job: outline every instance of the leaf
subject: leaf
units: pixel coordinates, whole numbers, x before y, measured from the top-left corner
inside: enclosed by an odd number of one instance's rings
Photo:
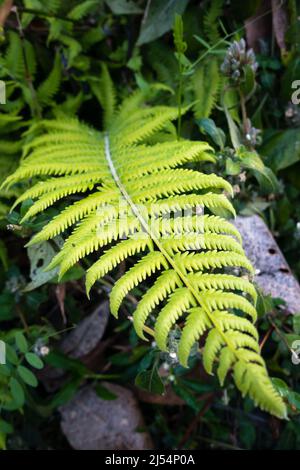
[[[135,1],[127,0],[105,0],[106,4],[109,6],[113,13],[117,15],[130,14],[139,14],[143,12],[143,10],[137,6],[134,2]]]
[[[86,16],[93,10],[95,6],[99,4],[98,0],[87,0],[83,2],[82,2],[74,7],[68,14],[68,18],[75,20],[80,20],[84,18]]]
[[[195,121],[198,125],[201,132],[205,134],[210,136],[216,145],[222,150],[224,149],[225,141],[226,139],[225,134],[221,128],[218,128],[213,120],[209,118],[203,118]]]
[[[247,64],[244,68],[244,80],[241,85],[241,87],[243,94],[247,97],[252,94],[254,90],[256,85],[255,80],[255,73],[251,66]]]
[[[144,16],[141,26],[139,37],[137,43],[139,46],[143,44],[148,43],[161,36],[172,28],[174,21],[175,14],[182,15],[187,5],[189,0],[170,0],[163,2],[160,0],[153,0],[151,1],[147,16]]]
[[[56,253],[55,249],[53,247],[48,241],[27,248],[27,251],[30,262],[30,274],[31,282],[25,287],[24,292],[28,292],[48,282],[52,279],[58,274],[58,270],[55,268],[49,271],[44,271],[45,267],[50,263]]]
[[[136,377],[135,381],[135,385],[142,389],[155,394],[159,394],[161,395],[164,393],[165,389],[164,385],[159,375],[156,367],[153,367],[152,370],[140,372]]]
[[[104,386],[100,384],[98,384],[95,386],[95,390],[98,396],[104,400],[113,400],[117,399],[117,395],[116,395],[107,388]]]
[[[37,369],[42,369],[44,366],[43,361],[35,354],[31,352],[27,352],[25,355],[25,358],[29,365]]]
[[[21,379],[28,385],[32,387],[36,387],[38,384],[38,382],[34,374],[27,368],[21,365],[20,364],[17,368],[17,371]]]
[[[5,244],[3,240],[0,240],[0,260],[5,270],[9,269],[8,268],[8,257],[7,250]]]
[[[6,421],[1,418],[0,421],[0,433],[10,434],[13,433],[13,427],[10,423]]]
[[[226,161],[226,174],[231,175],[237,175],[241,173],[241,166],[240,162],[232,160],[231,158],[227,158]]]
[[[6,357],[7,361],[14,365],[17,365],[19,361],[18,357],[14,349],[7,343],[6,344]]]
[[[174,42],[177,53],[184,54],[187,48],[187,45],[183,38],[184,38],[183,34],[183,23],[181,15],[175,14],[175,18],[173,30]]]
[[[258,181],[263,188],[266,187],[266,188],[270,187],[271,189],[276,191],[278,188],[278,182],[276,177],[270,168],[264,165],[263,161],[256,152],[251,152],[245,151],[243,147],[240,147],[237,152],[241,162],[242,167],[253,171]]]
[[[71,371],[76,374],[83,376],[89,372],[86,366],[78,360],[70,358],[64,355],[57,351],[51,351],[45,358],[45,362],[56,368],[60,368],[64,370]]]
[[[18,348],[21,353],[26,353],[28,350],[28,344],[26,339],[22,332],[17,332],[15,336],[15,338],[16,344]]]
[[[16,404],[18,407],[22,407],[25,401],[25,397],[23,389],[18,380],[13,377],[12,376],[9,382],[10,388],[12,395],[13,399],[15,400]]]
[[[287,129],[289,130],[273,132],[270,137],[266,139],[261,149],[260,148],[260,153],[268,157],[268,161],[270,166],[276,171],[282,170],[300,161],[300,129]]]
[[[229,131],[230,136],[233,148],[237,151],[241,146],[241,137],[240,132],[235,122],[234,121],[230,111],[225,103],[225,100],[223,100],[223,104],[224,110],[228,125]]]
[[[68,230],[63,247],[47,267],[49,271],[60,264],[60,277],[73,266],[96,251],[100,253],[100,257],[93,256],[94,260],[87,271],[86,286],[89,295],[94,284],[128,258],[132,260],[131,266],[115,283],[110,294],[111,313],[117,316],[123,301],[132,290],[141,298],[133,314],[133,321],[136,333],[143,339],[149,318],[153,319],[155,340],[159,350],[168,351],[177,326],[183,329],[178,342],[178,357],[182,366],[187,366],[189,356],[195,344],[205,335],[204,365],[209,374],[219,358],[218,373],[222,380],[229,370],[233,370],[235,384],[243,394],[248,394],[262,409],[280,417],[286,417],[286,408],[270,382],[264,361],[260,354],[257,331],[254,325],[257,315],[255,307],[256,292],[252,283],[233,272],[229,275],[223,272],[223,268],[244,268],[253,274],[253,267],[245,255],[237,229],[224,219],[210,215],[189,218],[188,234],[180,228],[182,217],[171,217],[171,226],[152,231],[152,221],[159,222],[164,215],[187,208],[192,209],[203,205],[213,212],[220,209],[235,213],[228,197],[233,191],[229,182],[213,173],[209,174],[178,166],[194,161],[211,162],[215,160],[207,143],[183,139],[179,141],[171,132],[167,141],[161,141],[162,133],[174,127],[172,123],[178,116],[178,108],[163,106],[143,106],[145,96],[143,91],[137,91],[124,99],[121,106],[111,107],[111,115],[103,132],[99,132],[73,118],[42,121],[43,134],[36,137],[27,146],[27,153],[17,170],[5,180],[3,187],[9,187],[20,181],[41,178],[19,197],[16,205],[29,198],[37,199],[24,216],[27,220],[63,199],[63,208],[30,240],[30,245],[54,238]],[[122,353],[128,365],[140,359],[149,348],[145,346],[134,349],[134,354]],[[140,292],[140,284],[151,277],[154,281],[144,293]],[[124,207],[119,205],[120,199],[124,200],[129,211],[124,222]],[[73,362],[74,372],[80,375],[79,364]],[[200,221],[204,222],[204,234],[197,226]],[[65,197],[72,195],[70,203],[65,203]],[[109,88],[113,85],[106,70]],[[82,376],[90,376],[90,371],[84,370]],[[149,377],[151,385],[156,370]],[[50,363],[51,353],[44,360]]]
[[[75,377],[77,378],[71,380],[62,387],[61,390],[56,393],[49,403],[49,405],[52,409],[56,409],[58,407],[63,405],[71,400],[77,391],[80,386],[82,379],[81,377]]]
[[[15,301],[14,296],[13,294],[9,292],[4,292],[6,293],[0,294],[0,320],[2,321],[11,320],[15,315],[14,307],[15,305]]]
[[[255,442],[256,438],[256,429],[254,425],[250,422],[249,421],[245,422],[240,423],[239,432],[240,439],[242,443],[247,449],[251,449]]]
[[[300,335],[300,312],[299,314],[295,314],[293,317],[293,327],[294,333]]]

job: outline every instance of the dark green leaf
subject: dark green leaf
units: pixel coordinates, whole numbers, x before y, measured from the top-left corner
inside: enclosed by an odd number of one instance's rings
[[[23,366],[19,365],[17,368],[17,371],[20,377],[26,384],[30,386],[35,387],[38,385],[38,382],[34,374],[27,368]]]
[[[151,393],[159,394],[161,395],[163,394],[165,390],[164,385],[159,375],[156,367],[153,367],[152,370],[148,371],[143,371],[139,373],[136,377],[135,381],[135,385],[142,389],[143,389]]]
[[[168,0],[167,2],[163,2],[160,0],[152,0],[147,14],[142,21],[140,33],[137,44],[140,45],[150,42],[159,37],[171,29],[174,22],[175,13],[182,15],[187,5],[189,0]]]
[[[9,382],[9,383],[12,396],[15,401],[17,406],[19,407],[23,406],[25,399],[24,393],[23,389],[18,380],[13,377],[12,376]]]
[[[198,125],[201,132],[207,135],[209,135],[214,142],[221,150],[224,149],[225,142],[226,138],[224,133],[221,129],[216,126],[214,121],[212,119],[208,118],[203,118],[196,121]]]
[[[22,332],[18,331],[15,336],[16,345],[20,352],[25,354],[28,350],[28,344],[26,339]]]
[[[98,384],[95,386],[95,390],[98,396],[104,400],[113,400],[117,399],[117,396],[109,390],[104,386],[100,384]]]
[[[37,369],[41,369],[45,366],[44,365],[41,359],[35,354],[31,352],[29,352],[25,354],[26,361],[33,367]]]

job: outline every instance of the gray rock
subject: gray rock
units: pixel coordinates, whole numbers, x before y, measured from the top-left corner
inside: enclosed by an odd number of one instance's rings
[[[263,220],[257,214],[249,217],[237,217],[234,223],[242,235],[244,248],[247,255],[253,264],[256,270],[256,275],[255,280],[265,294],[269,294],[276,298],[282,298],[286,302],[288,310],[292,313],[296,313],[300,312],[300,285],[292,274],[290,269],[272,234]]]
[[[68,333],[61,343],[60,346],[61,351],[73,358],[79,358],[89,353],[97,346],[103,335],[106,329],[110,313],[109,308],[109,301],[103,301],[89,316],[85,318],[77,325],[75,329]]]
[[[79,450],[137,450],[152,449],[153,447],[150,436],[145,432],[139,432],[144,425],[143,419],[136,400],[132,392],[125,388],[115,384],[103,383],[102,385],[118,397],[114,400],[104,400],[98,396],[92,387],[88,386],[80,389],[70,402],[60,408],[62,419],[61,427],[64,434],[73,448]]]

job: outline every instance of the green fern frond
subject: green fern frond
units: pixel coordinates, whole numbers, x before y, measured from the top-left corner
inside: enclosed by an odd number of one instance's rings
[[[179,321],[183,326],[178,348],[178,356],[181,363],[186,367],[192,346],[202,338],[204,342],[203,360],[207,373],[212,373],[215,363],[218,363],[217,373],[222,383],[229,371],[233,371],[234,380],[243,394],[247,393],[264,409],[280,417],[285,417],[285,406],[268,377],[264,362],[259,353],[258,336],[254,323],[256,319],[256,292],[249,280],[236,274],[245,270],[253,274],[253,269],[242,248],[240,235],[235,227],[221,217],[213,214],[222,211],[234,215],[234,210],[228,198],[232,192],[230,184],[218,176],[201,173],[181,166],[199,159],[213,159],[210,147],[206,143],[171,140],[162,143],[155,137],[163,130],[170,127],[171,120],[177,119],[178,109],[164,106],[142,106],[142,94],[136,93],[125,101],[123,106],[116,108],[112,82],[104,67],[101,98],[104,111],[105,132],[98,132],[72,118],[40,122],[35,129],[43,133],[27,145],[19,169],[4,182],[3,189],[34,176],[36,182],[17,200],[16,205],[30,198],[34,201],[23,220],[27,220],[63,200],[67,206],[31,239],[30,244],[50,239],[68,230],[64,245],[47,268],[59,267],[61,276],[79,261],[89,256],[91,264],[86,277],[86,287],[89,296],[95,282],[130,257],[133,265],[115,284],[110,295],[112,313],[116,316],[126,295],[146,279],[150,286],[139,302],[132,319],[138,335],[144,338],[144,331],[149,324],[154,327],[155,339],[161,350],[168,350],[169,334]],[[70,194],[81,199],[71,203],[68,198]],[[203,215],[203,208],[211,213]]]
[[[218,20],[222,13],[223,0],[212,0],[210,3],[210,7],[208,8],[203,20],[203,26],[206,37],[210,43],[212,45],[216,44],[220,39],[219,26]]]
[[[94,8],[94,7],[98,5],[98,1],[96,0],[87,0],[72,8],[72,9],[68,14],[68,18],[78,21],[82,19],[91,12]]]
[[[113,83],[110,76],[106,65],[102,62],[102,69],[101,78],[96,82],[91,82],[91,88],[94,95],[95,95],[103,109],[103,122],[105,129],[112,123],[112,119],[114,115],[116,104],[116,95]]]
[[[37,90],[37,97],[39,102],[43,107],[49,104],[54,96],[57,92],[59,88],[61,80],[61,66],[59,53],[56,54],[53,67],[49,75],[39,86]]]
[[[216,104],[219,94],[221,83],[221,79],[219,69],[219,64],[217,58],[210,58],[207,62],[201,63],[195,71],[192,78],[192,87],[194,92],[195,102],[193,108],[196,119],[208,118]]]

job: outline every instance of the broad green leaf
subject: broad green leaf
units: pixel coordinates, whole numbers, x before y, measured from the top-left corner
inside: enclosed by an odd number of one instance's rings
[[[38,385],[38,382],[34,374],[27,368],[23,366],[19,365],[17,368],[17,371],[20,377],[26,384],[30,386],[35,387]]]
[[[265,142],[259,152],[264,155],[268,158],[268,162],[271,167],[276,171],[282,170],[300,161],[300,129],[289,129],[284,131],[278,131],[271,134],[269,138],[266,138]]]
[[[24,403],[25,400],[24,391],[18,380],[13,377],[12,376],[9,382],[11,393],[13,398],[16,403],[15,405],[18,407],[22,407]]]
[[[6,343],[6,355],[7,361],[14,365],[17,365],[19,361],[18,357],[13,347]]]
[[[244,67],[244,74],[245,76],[244,81],[241,86],[242,91],[245,96],[249,96],[254,90],[256,85],[255,80],[255,73],[249,64]]]
[[[226,161],[226,174],[231,175],[238,175],[240,172],[241,174],[241,163],[237,161],[232,160],[231,158],[227,158]]]
[[[13,426],[9,423],[3,419],[1,417],[0,422],[0,432],[7,434],[11,434],[13,431]]]
[[[113,13],[117,15],[130,14],[139,14],[143,12],[144,11],[140,8],[138,6],[134,1],[130,0],[105,0],[106,4],[109,6]]]
[[[2,264],[5,270],[9,269],[8,268],[8,256],[6,247],[4,242],[2,241],[4,240],[0,240],[0,261]]]
[[[300,313],[293,315],[293,329],[295,334],[300,335]]]
[[[42,369],[44,366],[43,361],[35,354],[31,352],[27,352],[25,355],[25,358],[28,363],[28,364],[37,369]]]
[[[151,393],[160,394],[160,395],[164,393],[164,385],[159,375],[156,367],[153,367],[152,370],[140,372],[136,377],[135,381],[135,385],[142,389],[143,389]]]
[[[108,389],[103,385],[102,384],[98,384],[95,386],[95,390],[97,394],[101,399],[106,400],[113,400],[117,399],[117,396]]]
[[[26,339],[22,332],[18,331],[15,335],[15,337],[16,345],[21,353],[26,353],[28,350],[28,344]]]
[[[209,135],[216,145],[222,150],[224,149],[226,137],[222,129],[218,128],[213,120],[209,118],[203,118],[195,121],[198,125],[201,132],[207,135]]]
[[[152,0],[147,14],[142,21],[140,33],[138,40],[137,45],[148,43],[161,36],[172,28],[174,21],[175,14],[182,15],[187,5],[189,0],[169,0],[164,2],[160,0]]]

